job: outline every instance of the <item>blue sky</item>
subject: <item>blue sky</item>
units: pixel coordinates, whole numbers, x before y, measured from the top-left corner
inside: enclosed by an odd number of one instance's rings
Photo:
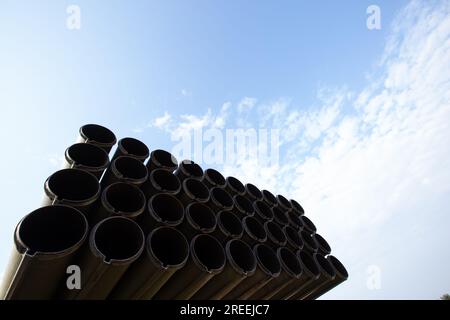
[[[118,137],[133,136],[144,140],[150,148],[173,148],[172,132],[188,135],[196,128],[209,129],[264,128],[280,130],[280,163],[266,167],[244,157],[236,163],[211,165],[244,180],[300,200],[324,237],[330,239],[334,254],[348,266],[351,279],[322,298],[343,298],[379,299],[418,298],[433,299],[450,290],[450,279],[446,276],[450,259],[448,247],[450,159],[449,137],[450,109],[450,18],[448,1],[257,1],[111,1],[6,1],[0,5],[0,105],[2,112],[2,199],[4,215],[0,227],[0,270],[5,265],[12,243],[12,232],[17,220],[40,204],[44,179],[58,168],[65,148],[74,141],[80,125],[94,121],[114,129]],[[81,30],[70,30],[66,27],[67,7],[72,3],[81,8]],[[381,30],[367,30],[366,7],[377,4],[381,11]],[[375,274],[379,275],[376,285],[369,285]]]

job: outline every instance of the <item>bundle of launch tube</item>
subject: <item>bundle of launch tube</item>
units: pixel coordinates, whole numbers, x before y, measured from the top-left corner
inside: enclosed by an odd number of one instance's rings
[[[45,182],[43,206],[24,216],[13,231],[13,250],[0,287],[0,299],[100,299],[263,300],[314,300],[347,279],[348,275],[344,265],[332,255],[330,245],[317,231],[313,222],[305,216],[305,211],[297,201],[259,188],[251,183],[244,184],[236,177],[225,177],[215,169],[203,169],[193,161],[185,160],[178,162],[170,152],[158,149],[152,151],[142,142],[133,138],[124,138],[118,141],[112,131],[99,125],[90,124],[80,127],[78,142],[66,149],[64,168],[52,174]],[[117,142],[117,148],[110,160],[109,153]]]

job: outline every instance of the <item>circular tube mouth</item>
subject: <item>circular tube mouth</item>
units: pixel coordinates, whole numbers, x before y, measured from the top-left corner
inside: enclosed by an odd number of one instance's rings
[[[148,208],[150,215],[158,222],[170,226],[174,226],[179,225],[182,221],[184,217],[184,209],[182,203],[175,197],[169,194],[156,194],[150,198],[148,204]]]
[[[192,178],[201,179],[203,176],[203,170],[198,164],[193,161],[189,160],[183,160],[180,164],[179,168],[180,168],[183,173],[187,176]]]
[[[264,228],[261,224],[256,218],[250,216],[247,216],[242,220],[242,224],[245,231],[250,238],[258,242],[263,242],[267,240],[267,234]]]
[[[116,215],[120,215],[128,217],[135,217],[139,215],[144,212],[146,204],[145,196],[141,190],[136,186],[131,184],[121,182],[117,182],[110,185],[105,188],[102,194],[102,204],[107,210],[109,212]]]
[[[66,149],[65,154],[65,159],[72,167],[96,173],[104,170],[108,167],[109,163],[109,157],[105,150],[95,145],[90,144],[86,143],[76,143]]]
[[[189,224],[196,230],[202,233],[210,233],[214,231],[216,227],[217,223],[216,217],[213,211],[207,206],[201,203],[192,203],[187,206],[186,211],[186,219]]]
[[[320,272],[319,267],[316,262],[313,258],[308,252],[301,250],[297,251],[297,256],[301,263],[303,267],[303,270],[316,280],[320,275]]]
[[[183,267],[186,263],[189,256],[189,245],[184,235],[179,231],[170,227],[159,227],[152,231],[147,238],[147,252],[155,263],[165,269],[177,269]]]
[[[244,276],[250,276],[255,272],[257,264],[256,259],[252,250],[249,245],[242,241],[238,239],[233,239],[227,242],[225,249],[227,260],[236,272]]]
[[[300,216],[301,224],[302,222],[303,230],[304,230],[308,231],[310,234],[314,234],[317,230],[315,225],[314,224],[308,217],[304,216]]]
[[[291,199],[290,202],[292,206],[293,210],[295,210],[296,211],[298,215],[304,215],[305,212],[303,208],[300,204],[300,203],[293,199]]]
[[[121,139],[118,143],[118,147],[123,154],[136,158],[143,161],[144,160],[148,158],[149,154],[149,150],[147,146],[141,141],[137,139],[128,137]]]
[[[139,184],[147,181],[148,173],[147,169],[143,163],[137,159],[129,156],[120,156],[112,161],[111,169],[116,177],[120,180],[135,184]]]
[[[97,256],[102,256],[105,263],[122,264],[128,264],[136,260],[140,255],[144,249],[145,241],[143,232],[137,223],[127,218],[120,216],[113,216],[105,219],[96,224],[91,232],[90,241],[91,248]]]
[[[348,279],[348,273],[344,265],[335,257],[331,255],[329,255],[326,259],[329,261],[334,268],[336,272],[336,273],[339,277],[344,279]]]
[[[264,273],[272,277],[279,277],[281,270],[281,265],[279,260],[275,252],[268,246],[264,244],[257,244],[253,249],[258,265]]]
[[[234,204],[233,199],[229,194],[229,193],[224,190],[223,189],[218,187],[215,187],[211,189],[210,194],[210,198],[213,203],[218,206],[222,208],[221,210],[230,210],[233,208]]]
[[[177,194],[181,188],[181,184],[178,178],[171,172],[164,169],[156,169],[150,172],[150,180],[154,188],[159,192],[164,193]]]
[[[292,211],[288,211],[286,215],[287,215],[289,225],[298,230],[300,230],[303,226],[301,219],[299,217],[296,212]]]
[[[276,197],[278,204],[282,209],[287,210],[287,211],[292,209],[292,205],[290,201],[282,195],[277,195]]]
[[[274,216],[274,221],[283,226],[290,224],[289,223],[289,221],[284,211],[277,207],[272,208],[272,209]]]
[[[283,270],[290,276],[295,278],[299,278],[303,272],[301,264],[299,260],[295,254],[289,249],[285,247],[280,247],[277,251],[277,255],[280,261]]]
[[[208,273],[215,274],[219,273],[223,270],[225,266],[226,260],[224,249],[218,240],[214,237],[210,235],[206,234],[200,234],[193,238],[190,245],[191,253],[193,260],[199,268]]]
[[[88,222],[84,215],[76,209],[65,205],[54,205],[52,206],[45,206],[31,212],[20,221],[15,230],[15,241],[20,252],[30,256],[39,255],[58,256],[62,257],[76,251],[84,242],[87,237],[88,231]]]
[[[255,208],[254,208],[252,203],[245,197],[241,195],[236,195],[233,197],[236,209],[242,214],[248,216],[253,216],[255,212]]]
[[[117,141],[117,140],[113,132],[105,127],[95,124],[86,124],[80,128],[79,132],[81,137],[88,143],[98,144],[102,146],[109,147],[113,146]]]
[[[170,153],[164,150],[158,149],[151,152],[149,161],[147,165],[153,164],[156,168],[172,171],[176,170],[178,166],[178,162],[176,158]]]
[[[217,218],[217,224],[220,229],[227,237],[234,238],[240,238],[243,234],[243,227],[241,222],[239,218],[233,213],[229,211],[222,211],[218,213]]]
[[[245,188],[241,181],[240,182],[237,178],[230,176],[226,178],[226,185],[233,193],[243,195],[245,194]]]
[[[253,203],[254,209],[256,214],[264,220],[271,221],[273,220],[274,216],[272,209],[263,201],[256,201]]]
[[[182,186],[182,187],[184,191],[189,197],[190,198],[196,201],[203,203],[208,201],[209,199],[209,191],[207,187],[200,181],[196,179],[192,178],[188,178],[183,181]]]
[[[285,246],[287,241],[286,235],[283,232],[283,231],[279,225],[271,221],[268,221],[264,223],[264,228],[266,232],[268,239],[269,239],[277,246]]]
[[[254,201],[263,199],[263,195],[259,188],[252,184],[251,183],[247,183],[245,186],[246,194]]]
[[[321,271],[321,275],[323,275],[327,278],[330,279],[334,279],[336,276],[336,272],[334,268],[331,264],[323,255],[319,253],[314,253],[313,257],[319,267]]]
[[[211,185],[215,187],[219,187],[224,188],[226,184],[226,181],[222,174],[218,171],[214,169],[210,168],[206,170],[205,169],[203,179],[205,180]]]
[[[46,194],[53,202],[57,202],[61,204],[75,205],[82,206],[92,204],[100,196],[100,185],[98,180],[92,173],[77,169],[63,169],[54,173],[46,180],[44,188]]]
[[[303,249],[304,245],[304,243],[299,234],[297,230],[296,230],[290,226],[285,226],[283,229],[283,231],[286,237],[287,241],[293,248],[298,249]]]
[[[317,234],[317,233],[313,235],[313,237],[317,243],[318,244],[318,248],[321,252],[325,256],[331,253],[331,248],[327,241],[319,234]]]
[[[304,230],[303,230],[299,232],[300,236],[304,243],[304,247],[311,251],[312,252],[316,252],[318,249],[318,245],[314,238],[311,235],[311,234]]]
[[[262,190],[263,200],[264,201],[271,207],[273,207],[277,205],[278,203],[276,198],[274,194],[267,190]]]

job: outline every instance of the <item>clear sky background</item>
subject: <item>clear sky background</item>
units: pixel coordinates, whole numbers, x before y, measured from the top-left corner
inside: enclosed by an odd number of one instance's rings
[[[42,198],[44,180],[61,165],[63,151],[75,140],[79,126],[86,123],[99,123],[109,127],[120,137],[133,136],[145,141],[150,149],[174,147],[170,132],[188,133],[194,128],[271,128],[280,130],[280,160],[278,165],[259,165],[244,157],[236,163],[214,166],[226,173],[300,201],[320,232],[328,239],[336,256],[348,267],[350,279],[322,299],[436,299],[450,290],[449,210],[450,192],[450,1],[254,1],[38,1],[4,0],[0,2],[0,47],[1,173],[0,270],[4,269],[12,244],[14,226],[22,216],[39,206]],[[81,30],[71,30],[66,27],[67,6],[77,4],[81,10]],[[381,13],[381,30],[370,30],[366,27],[367,7],[372,4],[379,6]]]

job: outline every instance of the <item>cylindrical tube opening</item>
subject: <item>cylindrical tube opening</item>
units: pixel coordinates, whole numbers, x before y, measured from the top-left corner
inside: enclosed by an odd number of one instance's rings
[[[278,258],[275,252],[271,248],[264,244],[257,244],[254,248],[254,253],[259,266],[263,272],[272,277],[276,277],[280,274],[281,270],[281,266]]]
[[[295,277],[297,278],[301,275],[303,271],[299,260],[295,254],[289,249],[285,247],[282,247],[277,250],[277,255],[280,261],[280,263],[284,271],[290,275],[291,277]]]
[[[197,266],[198,266],[203,270],[209,273],[218,273],[222,271],[225,265],[226,259],[224,250],[222,245],[218,241],[215,237],[206,234],[202,234],[194,237],[192,240],[190,245],[192,257]]]
[[[176,158],[170,153],[164,150],[158,149],[151,152],[149,161],[147,162],[147,166],[150,170],[157,169],[162,169],[167,170],[172,172],[177,169],[178,165],[178,162]]]
[[[222,174],[218,171],[214,169],[210,168],[204,171],[204,175],[202,181],[207,185],[211,187],[221,187],[221,188],[225,187],[226,183],[226,181]]]
[[[327,259],[335,269],[336,273],[340,278],[347,279],[348,277],[348,273],[344,265],[335,257],[331,255],[330,254],[327,258]]]
[[[137,187],[133,185],[119,182],[120,183],[115,183],[106,187],[102,194],[102,203],[109,213],[129,217],[135,217],[141,214],[145,210],[146,200],[144,195],[141,190]]]
[[[231,176],[226,178],[226,188],[230,193],[234,195],[238,194],[243,195],[245,194],[245,188],[241,181],[240,181],[236,178]]]
[[[304,214],[304,210],[302,206],[297,201],[293,199],[291,199],[290,202],[294,211],[296,211],[298,215],[302,215]]]
[[[314,224],[309,218],[305,216],[301,216],[300,219],[304,230],[308,231],[310,234],[314,234],[317,230],[315,225]]]
[[[277,195],[276,197],[278,204],[279,207],[287,211],[292,209],[292,205],[290,201],[282,195]]]
[[[220,208],[220,210],[224,210],[224,211],[232,209],[234,204],[233,200],[229,194],[229,193],[222,189],[223,188],[216,187],[211,189],[210,194],[210,199],[214,205]]]
[[[51,175],[47,180],[45,184],[45,191],[50,200],[57,203],[82,206],[91,204],[99,197],[100,191],[100,186],[96,177],[90,173],[77,169],[62,169]]]
[[[230,265],[239,273],[246,276],[253,274],[256,268],[256,260],[253,252],[249,245],[242,241],[237,239],[233,239],[228,242],[225,249]]]
[[[299,234],[297,230],[296,230],[290,226],[285,226],[283,229],[285,235],[287,240],[287,244],[291,246],[294,250],[302,249],[304,245],[304,243]]]
[[[303,226],[302,222],[298,215],[295,211],[290,211],[286,214],[287,216],[289,225],[298,230],[300,230]]]
[[[147,179],[148,173],[147,169],[142,162],[135,158],[127,156],[120,156],[112,161],[111,169],[114,173],[118,180],[130,183],[136,184],[140,184],[144,183]]]
[[[180,164],[178,170],[182,171],[181,172],[181,176],[198,179],[201,179],[203,175],[203,169],[196,163],[190,160],[183,160]]]
[[[246,194],[248,197],[252,199],[252,201],[261,200],[263,199],[263,197],[262,193],[259,188],[254,185],[250,183],[247,183],[245,186]]]
[[[235,195],[233,199],[234,199],[235,206],[238,212],[243,215],[248,216],[253,216],[255,211],[255,210],[252,203],[245,197],[241,195]]]
[[[261,224],[256,218],[250,216],[246,216],[242,221],[242,223],[244,230],[249,237],[254,240],[258,242],[263,242],[267,240],[267,236],[266,232],[264,228]]]
[[[256,216],[258,216],[263,220],[268,221],[272,221],[274,217],[272,209],[264,201],[255,201],[253,204],[254,209],[256,214]]]
[[[208,201],[209,197],[209,191],[207,187],[200,181],[196,179],[191,178],[187,178],[189,179],[184,180],[182,184],[183,191],[193,200],[195,200],[199,202],[204,202]]]
[[[236,215],[229,211],[223,211],[218,213],[217,218],[217,222],[218,226],[222,232],[223,233],[228,237],[233,238],[239,238],[242,236],[243,232],[243,228],[242,224],[240,220]]]
[[[119,139],[118,145],[118,149],[117,154],[125,155],[136,158],[137,159],[143,161],[148,158],[149,154],[149,150],[147,146],[141,141],[137,139],[128,137],[120,140]]]
[[[264,228],[267,234],[268,238],[274,245],[278,247],[286,245],[287,240],[285,235],[279,225],[271,221],[268,221],[264,223]]]
[[[189,245],[184,235],[179,231],[170,227],[160,227],[153,230],[149,235],[147,239],[147,248],[148,252],[153,259],[164,268],[180,268],[185,264],[189,256]]]
[[[332,265],[331,264],[322,254],[317,253],[313,255],[314,258],[321,270],[323,275],[328,278],[331,279],[332,279],[336,276],[336,272]]]
[[[153,188],[162,193],[166,193],[175,194],[179,192],[181,188],[181,184],[179,180],[173,173],[163,169],[155,169],[150,174],[150,181],[152,184]]]
[[[105,149],[105,151],[109,152],[111,148],[117,141],[114,133],[110,130],[102,126],[95,124],[88,124],[81,127],[79,131],[81,137],[82,137],[83,141],[89,143],[97,145]]]
[[[273,207],[277,205],[277,203],[278,203],[276,198],[274,194],[267,190],[262,190],[263,200],[268,205],[271,207]]]
[[[278,207],[271,208],[273,209],[272,210],[274,215],[274,221],[276,222],[282,226],[288,225],[289,223],[287,216],[284,211],[283,211]]]
[[[327,241],[319,234],[318,235],[317,233],[313,235],[313,237],[316,241],[317,242],[319,251],[325,256],[331,253],[331,248]]]
[[[153,218],[159,223],[171,226],[175,226],[181,223],[183,219],[184,215],[184,210],[183,206],[179,200],[173,196],[168,194],[156,194],[150,198],[148,204],[148,208],[149,212]]]
[[[30,213],[21,220],[16,229],[15,236],[16,242],[21,249],[29,255],[34,255],[35,253],[44,254],[59,254],[62,256],[72,253],[82,245],[87,236],[88,228],[88,223],[84,215],[78,210],[68,206],[60,205],[42,207]]]
[[[216,217],[214,213],[210,208],[203,204],[199,203],[192,203],[187,206],[186,211],[186,220],[193,228],[199,232],[204,233],[209,233],[214,231],[216,227]]]
[[[312,253],[316,252],[318,249],[318,245],[314,238],[312,237],[310,233],[304,230],[299,232],[300,236],[303,241],[304,245],[304,248],[311,252]]]
[[[316,262],[313,258],[308,252],[301,250],[297,251],[297,256],[301,262],[303,266],[304,271],[308,273],[309,273],[310,276],[314,278],[314,279],[319,277],[320,273],[319,267],[318,266]]]
[[[83,170],[88,171],[92,173],[98,177],[100,177],[103,171],[108,167],[109,163],[109,159],[108,155],[105,150],[97,146],[91,144],[83,143],[76,143],[66,149],[65,154],[65,158],[68,165],[73,168],[77,168]]]

